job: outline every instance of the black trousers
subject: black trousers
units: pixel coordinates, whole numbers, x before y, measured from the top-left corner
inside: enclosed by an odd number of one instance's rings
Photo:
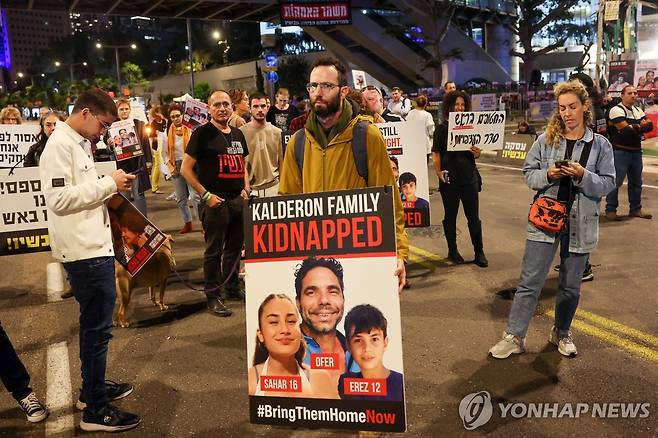
[[[240,195],[224,201],[219,207],[214,208],[204,207],[202,217],[206,247],[204,254],[203,268],[204,272],[204,288],[209,298],[220,296],[220,287],[223,283],[229,287],[236,287],[238,283],[239,266],[240,254],[243,246],[244,238],[243,213],[243,199]]]
[[[16,400],[21,400],[31,393],[32,391],[29,385],[30,377],[25,367],[16,353],[10,340],[0,323],[0,378],[6,388]]]
[[[479,201],[478,184],[474,183],[466,185],[457,185],[440,183],[440,192],[442,197],[444,208],[444,222],[452,226],[456,226],[456,221],[459,208],[460,201],[463,206],[464,212],[469,224],[474,224],[479,223]]]

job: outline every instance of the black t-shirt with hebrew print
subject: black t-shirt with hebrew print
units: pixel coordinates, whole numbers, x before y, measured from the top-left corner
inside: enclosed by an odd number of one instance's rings
[[[230,135],[223,133],[211,122],[194,129],[185,152],[197,160],[197,177],[206,190],[219,195],[238,195],[244,187],[245,163],[245,158],[248,154],[247,144],[243,133],[238,129],[231,127]]]

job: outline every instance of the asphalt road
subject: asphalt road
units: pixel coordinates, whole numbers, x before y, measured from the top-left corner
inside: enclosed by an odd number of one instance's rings
[[[410,231],[413,248],[409,274],[413,286],[401,296],[408,426],[408,436],[577,436],[581,437],[658,436],[658,305],[655,262],[658,258],[658,220],[627,219],[614,224],[601,219],[600,246],[591,256],[596,280],[583,284],[580,306],[573,328],[579,355],[576,359],[563,358],[547,341],[557,284],[555,272],[550,274],[528,334],[527,353],[501,362],[487,357],[487,350],[500,338],[511,303],[507,294],[518,278],[525,237],[527,211],[532,194],[523,183],[520,171],[485,160],[480,167],[485,186],[480,198],[486,252],[491,266],[484,270],[472,264],[454,266],[443,260],[447,251],[440,224],[443,212],[438,192],[431,195],[433,227]],[[143,416],[142,425],[124,436],[139,437],[191,436],[208,437],[231,436],[354,436],[354,432],[311,431],[252,425],[248,421],[244,304],[229,302],[235,313],[231,318],[218,318],[206,313],[203,294],[187,289],[173,276],[165,298],[171,307],[164,313],[150,304],[145,288],[135,291],[128,315],[132,327],[115,330],[110,346],[108,378],[134,383],[136,392],[116,404]],[[36,392],[54,408],[50,418],[42,424],[30,425],[7,392],[0,397],[0,437],[65,437],[84,434],[79,428],[80,414],[72,407],[80,383],[78,353],[77,303],[71,300],[48,302],[45,269],[50,257],[48,253],[1,258],[0,320],[31,373]],[[196,287],[201,287],[202,234],[197,232],[182,236],[176,233],[181,224],[174,202],[164,200],[165,195],[148,195],[150,215],[156,224],[176,238],[174,246],[180,274]],[[587,404],[589,412],[577,418],[532,418],[513,418],[510,413],[523,414],[522,407],[511,409],[503,419],[498,403],[558,403],[559,413],[565,404]],[[465,429],[457,409],[463,396],[488,390],[494,404],[493,419],[471,432]],[[648,418],[592,418],[593,403],[650,403]],[[460,213],[458,241],[463,256],[473,259],[465,218]],[[657,187],[646,187],[643,193],[644,209],[658,214]],[[646,184],[656,185],[656,175],[647,173]],[[166,183],[163,190],[170,194],[171,185]]]

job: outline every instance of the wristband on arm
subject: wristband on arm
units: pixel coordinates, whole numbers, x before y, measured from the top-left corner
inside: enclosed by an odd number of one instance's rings
[[[201,201],[205,204],[209,200],[212,195],[212,194],[210,191],[206,190],[201,196]]]

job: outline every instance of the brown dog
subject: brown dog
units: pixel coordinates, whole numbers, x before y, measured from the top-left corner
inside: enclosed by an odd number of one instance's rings
[[[140,287],[149,287],[150,298],[154,305],[159,306],[161,311],[167,310],[168,306],[164,304],[164,295],[167,285],[168,277],[175,265],[175,259],[173,255],[172,246],[173,238],[167,234],[165,241],[151,258],[140,270],[133,278],[119,263],[115,261],[115,271],[117,300],[119,303],[119,307],[114,325],[122,327],[129,327],[129,323],[125,319],[126,310],[130,301],[133,289]],[[159,300],[156,299],[155,290],[159,285]]]

